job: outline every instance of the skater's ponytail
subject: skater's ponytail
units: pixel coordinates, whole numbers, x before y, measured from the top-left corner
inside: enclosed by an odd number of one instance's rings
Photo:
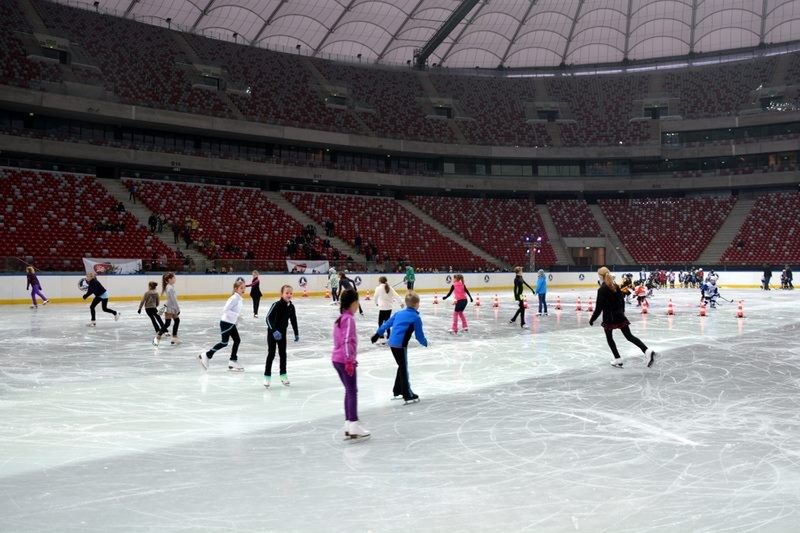
[[[355,290],[349,289],[344,291],[339,295],[340,303],[340,317],[336,321],[337,328],[341,322],[341,315],[353,305],[353,303],[357,302],[359,299],[358,293]]]
[[[171,272],[166,272],[166,273],[162,275],[162,296],[166,291],[166,289],[170,279],[174,278],[175,274]]]
[[[379,276],[379,283],[383,284],[386,294],[390,294],[390,288],[388,284],[388,280],[385,276],[381,276],[380,278]]]
[[[614,277],[610,272],[606,272],[604,278],[604,282],[607,287],[613,292],[617,292],[618,288],[615,282],[614,281]]]

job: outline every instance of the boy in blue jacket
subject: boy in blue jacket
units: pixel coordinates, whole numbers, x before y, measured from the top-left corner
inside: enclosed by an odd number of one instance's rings
[[[402,396],[406,404],[419,401],[419,397],[412,391],[409,380],[407,353],[408,344],[413,334],[421,345],[427,347],[428,343],[423,331],[421,318],[418,309],[420,302],[419,296],[414,291],[409,291],[405,297],[406,308],[394,314],[385,322],[381,326],[371,338],[373,345],[385,334],[386,330],[392,328],[388,343],[398,366],[393,392],[394,397]]]
[[[538,296],[538,316],[548,316],[548,311],[546,299],[547,289],[547,279],[544,270],[540,269],[538,272],[538,276],[535,291]]]

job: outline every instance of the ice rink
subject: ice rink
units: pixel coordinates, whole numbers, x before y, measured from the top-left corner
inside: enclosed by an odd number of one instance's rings
[[[151,347],[151,323],[131,302],[110,302],[124,314],[119,323],[100,312],[96,329],[85,327],[90,313],[85,305],[52,305],[33,311],[24,306],[0,307],[2,346],[0,390],[0,530],[9,532],[228,531],[593,531],[623,532],[756,531],[800,531],[800,292],[721,290],[725,297],[745,300],[746,319],[735,319],[736,304],[724,303],[704,318],[697,317],[698,290],[658,292],[645,316],[628,307],[633,333],[661,354],[654,368],[645,369],[640,352],[617,335],[626,368],[613,369],[601,326],[588,327],[589,313],[574,311],[575,294],[587,298],[591,291],[550,293],[550,317],[530,318],[530,331],[506,324],[514,309],[507,293],[496,312],[484,293],[480,310],[469,306],[470,333],[450,337],[450,304],[434,306],[426,294],[421,311],[431,346],[425,349],[412,342],[409,355],[412,385],[422,402],[406,406],[390,399],[396,365],[387,349],[368,344],[378,316],[373,302],[364,302],[366,316],[357,320],[360,334],[359,377],[361,420],[374,436],[362,442],[343,442],[342,387],[330,363],[330,330],[338,310],[321,299],[296,298],[302,340],[289,344],[289,386],[262,387],[266,337],[265,321],[244,314],[240,360],[247,370],[240,375],[226,371],[227,351],[219,352],[206,374],[196,362],[196,353],[218,341],[218,323],[223,301],[182,302],[181,346]],[[667,296],[674,298],[676,316],[666,316]],[[562,297],[564,310],[555,312],[555,295]]]

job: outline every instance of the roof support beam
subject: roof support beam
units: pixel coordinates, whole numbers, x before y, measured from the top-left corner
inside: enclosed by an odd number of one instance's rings
[[[138,2],[140,0],[131,0],[131,2],[128,7],[125,11],[123,17],[124,18],[129,18],[129,15],[132,11],[134,7]]]
[[[633,0],[628,0],[628,8],[626,22],[625,40],[624,49],[624,53],[623,60],[629,60],[631,23],[632,19],[632,14]]]
[[[264,23],[250,43],[251,46],[256,46],[261,36],[266,29],[271,23],[276,15],[283,6],[288,0],[281,0],[280,2],[265,21]]]
[[[768,0],[763,0],[761,22],[760,33],[760,37],[759,44],[763,45],[765,43],[766,33],[766,26],[768,11]]]
[[[436,49],[479,2],[479,0],[462,0],[461,4],[457,7],[434,34],[431,38],[420,50],[415,56],[414,60],[416,68],[424,69],[428,58]]]
[[[319,52],[330,36],[336,29],[344,17],[351,9],[356,0],[351,0],[348,4],[338,17],[331,27],[322,39],[318,44],[316,48],[313,52],[312,56],[316,57]]]
[[[689,53],[693,54],[695,50],[695,45],[697,16],[698,0],[692,0],[692,11],[690,31],[690,42]]]
[[[520,21],[520,23],[517,28],[506,49],[501,59],[501,65],[504,65],[513,46],[517,38],[529,16],[532,10],[536,3],[536,0],[530,0],[529,5]]]
[[[567,58],[572,41],[575,29],[580,16],[581,11],[585,0],[579,0],[575,15],[572,20],[569,34],[566,41],[564,51],[562,57],[562,65],[566,64],[566,58]]]
[[[419,1],[412,10],[392,37],[387,43],[380,53],[377,58],[379,61],[382,60],[385,55],[388,51],[391,45],[398,37],[402,32],[409,21],[412,20],[417,11],[425,0],[419,0]]]
[[[208,11],[212,6],[215,0],[210,0],[206,6],[200,14],[195,22],[191,27],[190,32],[194,33],[197,27],[203,18],[207,15]]]

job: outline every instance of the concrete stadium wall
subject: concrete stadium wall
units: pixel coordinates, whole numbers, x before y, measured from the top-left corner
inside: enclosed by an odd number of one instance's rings
[[[180,300],[221,299],[231,294],[232,286],[238,276],[250,281],[249,273],[224,275],[178,274],[176,288]],[[268,298],[278,296],[281,285],[290,284],[295,288],[295,297],[302,297],[304,284],[309,296],[322,296],[326,291],[327,276],[321,275],[263,274],[261,278],[262,290]],[[121,301],[138,301],[147,288],[147,281],[160,281],[160,274],[150,275],[103,276],[99,279],[109,292],[112,300]],[[42,273],[39,277],[44,293],[55,303],[72,303],[82,301],[78,285],[80,274],[62,275],[50,275]],[[513,286],[513,273],[465,274],[466,284],[474,296],[481,294],[485,301],[496,292],[505,298]],[[550,290],[592,289],[597,286],[595,272],[548,273]],[[24,275],[3,276],[0,286],[0,304],[30,304],[30,292],[25,290],[26,280]],[[721,288],[759,288],[761,272],[722,272],[720,280]],[[449,288],[448,273],[433,274],[418,274],[415,289],[422,293],[437,293],[441,298]],[[362,297],[372,293],[378,282],[379,274],[353,274],[350,276],[360,282],[359,287]],[[402,295],[405,290],[402,274],[386,274],[390,284],[395,285]],[[536,279],[536,274],[526,273],[524,278],[532,286]],[[777,271],[773,278],[773,284],[778,282]]]

